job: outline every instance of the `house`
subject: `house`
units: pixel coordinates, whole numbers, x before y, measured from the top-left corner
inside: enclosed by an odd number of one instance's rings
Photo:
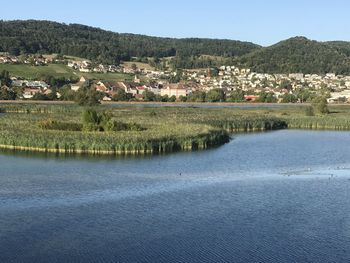
[[[39,93],[42,91],[38,88],[30,88],[26,87],[23,92],[23,95],[22,95],[24,99],[29,99],[33,98],[35,94]]]
[[[86,82],[89,80],[87,79],[83,76],[82,76],[79,81],[80,82],[74,83],[76,84],[71,84],[71,90],[76,91],[78,91],[80,88],[81,87],[86,84]]]
[[[110,101],[113,99],[109,98],[111,97],[105,96],[101,99],[104,101]]]
[[[244,98],[246,101],[252,101],[252,102],[257,100],[259,97],[260,96],[250,95],[245,95]]]
[[[344,90],[340,92],[332,92],[330,95],[332,96],[326,100],[328,101],[326,102],[331,103],[336,103],[341,101],[345,101],[350,102],[350,90]]]
[[[138,84],[136,83],[129,83],[126,85],[125,92],[131,94],[133,95],[131,96],[134,96],[139,93],[138,92],[137,88]]]
[[[165,85],[163,89],[161,89],[161,96],[166,96],[164,95],[170,96],[168,97],[174,96],[177,98],[179,98],[181,96],[186,97],[188,93],[187,89],[185,88],[183,84],[167,84],[169,85]]]
[[[136,76],[138,75],[135,75],[134,80],[135,83],[140,83],[140,79]]]
[[[97,83],[95,87],[96,91],[103,92],[103,93],[107,93],[111,90],[110,85],[109,83],[100,81],[98,82]]]
[[[145,92],[146,88],[146,86],[138,86],[136,87],[137,93],[138,94],[143,94]]]

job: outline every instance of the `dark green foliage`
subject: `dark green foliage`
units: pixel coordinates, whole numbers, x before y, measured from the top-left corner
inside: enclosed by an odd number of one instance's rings
[[[16,92],[11,89],[6,88],[8,87],[3,87],[2,89],[1,87],[0,94],[0,100],[15,100],[16,98]]]
[[[350,61],[349,57],[350,51],[350,43],[340,45],[335,43],[319,42],[309,40],[303,37],[295,37],[281,42],[269,47],[257,50],[238,59],[237,62],[251,69],[256,72],[271,73],[295,73],[300,72],[305,74],[310,73],[324,74],[325,73],[331,72],[339,74],[350,74]]]
[[[0,81],[1,85],[4,85],[9,86],[11,83],[10,75],[8,71],[4,70],[0,73]]]
[[[127,34],[119,34],[87,26],[75,24],[66,25],[54,22],[29,20],[27,21],[0,21],[0,51],[6,51],[12,54],[17,55],[21,53],[55,53],[76,56],[85,58],[108,64],[115,64],[122,60],[130,60],[131,57],[155,57],[160,58],[178,55],[185,56],[207,54],[205,55],[226,56],[236,56],[243,55],[260,47],[252,43],[228,40],[200,39],[193,38],[189,39],[179,39],[150,37],[141,35]]]
[[[100,105],[100,100],[102,99],[103,95],[102,93],[98,92],[93,88],[80,88],[76,93],[74,97],[75,102],[76,102],[81,106],[89,106],[89,107],[98,105],[99,103]]]
[[[176,97],[177,96],[173,95],[169,97],[168,102],[175,102],[176,101]]]
[[[72,131],[82,131],[82,124],[78,123],[65,122],[48,119],[49,120],[44,120],[39,122],[38,125],[41,129],[49,130],[53,130]]]
[[[188,96],[187,101],[192,102],[204,102],[206,98],[206,93],[202,91],[196,91],[194,92]]]
[[[262,92],[258,94],[259,98],[255,101],[257,102],[266,103],[275,103],[277,102],[277,98],[275,97],[273,93],[268,93]]]
[[[330,113],[327,105],[327,99],[324,97],[316,97],[312,102],[312,106],[315,112],[316,112],[322,115]]]
[[[156,100],[156,96],[155,95],[152,91],[146,90],[145,90],[143,94],[144,96],[144,101],[154,101]]]
[[[228,96],[227,101],[232,102],[241,102],[245,101],[244,95],[245,97],[245,92],[243,90],[239,89],[236,90],[231,92],[229,98]]]
[[[305,116],[314,116],[314,111],[313,107],[309,106],[308,105],[305,109]]]
[[[141,131],[145,129],[139,125],[140,124],[132,123],[125,123],[117,121],[114,121],[113,118],[112,114],[109,112],[103,111],[105,112],[99,112],[94,109],[90,108],[85,110],[84,110],[82,114],[83,130],[86,131],[102,131],[100,132],[107,131],[124,131],[128,130],[133,131]]]
[[[44,94],[39,92],[40,93],[36,93],[33,97],[32,100],[49,100],[48,96]]]
[[[206,95],[206,101],[209,102],[220,102],[225,101],[225,95],[222,89],[211,89]]]
[[[116,94],[113,95],[112,100],[117,101],[129,101],[132,97],[133,96],[129,93],[126,93],[125,90],[121,89],[118,89],[116,93]]]
[[[76,92],[72,90],[71,89],[68,85],[65,85],[65,86],[59,89],[59,93],[61,94],[60,100],[68,101],[72,101],[76,100]]]
[[[188,101],[187,100],[187,97],[185,96],[180,95],[179,97],[179,101],[184,102]]]
[[[282,98],[281,102],[284,103],[293,103],[297,102],[297,96],[293,94],[287,93],[283,95]]]

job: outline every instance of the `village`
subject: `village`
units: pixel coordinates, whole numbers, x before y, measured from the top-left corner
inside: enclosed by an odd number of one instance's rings
[[[0,64],[30,64],[34,66],[44,66],[50,63],[64,63],[70,68],[82,74],[92,72],[100,73],[101,79],[90,79],[84,75],[80,77],[78,82],[69,84],[69,88],[76,92],[83,87],[91,87],[102,94],[101,98],[105,101],[120,100],[117,95],[120,90],[128,94],[128,100],[144,101],[149,99],[149,94],[153,95],[161,101],[185,101],[192,95],[200,92],[206,94],[213,90],[219,91],[225,96],[215,101],[226,101],[240,102],[249,101],[253,102],[259,100],[263,94],[267,94],[274,100],[269,102],[296,102],[301,103],[307,101],[307,97],[295,95],[307,90],[309,94],[326,96],[329,103],[345,103],[350,101],[350,76],[337,75],[330,73],[324,75],[296,73],[292,74],[270,74],[253,72],[249,69],[230,65],[213,68],[193,70],[171,70],[163,71],[152,69],[139,68],[134,64],[130,67],[124,67],[120,65],[107,65],[92,63],[86,60],[68,60],[61,57],[29,56],[19,57],[7,55],[0,55]],[[15,88],[22,89],[20,99],[35,99],[36,94],[47,95],[51,93],[53,89],[50,84],[40,80],[31,80],[18,78],[11,76],[11,82],[6,85],[1,84],[1,89],[9,91]],[[132,75],[133,81],[105,81],[103,74],[108,72],[117,72]],[[59,88],[55,89],[58,100],[61,96]],[[242,95],[238,99],[234,96],[237,92]]]

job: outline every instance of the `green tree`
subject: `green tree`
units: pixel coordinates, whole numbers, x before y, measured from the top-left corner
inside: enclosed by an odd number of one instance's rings
[[[39,92],[35,94],[34,95],[32,99],[35,100],[49,100],[49,98],[47,97],[48,96],[40,92]]]
[[[79,105],[84,106],[95,106],[99,104],[100,104],[100,100],[102,99],[103,94],[97,91],[93,88],[81,88],[76,92],[75,96],[75,100]]]
[[[296,95],[288,93],[282,95],[282,101],[280,102],[285,103],[293,103],[297,102],[298,99]]]
[[[152,91],[146,90],[145,90],[143,94],[144,96],[144,101],[154,101],[156,100],[156,96],[155,95]]]
[[[185,96],[180,95],[179,97],[179,101],[184,102],[188,101],[187,100],[187,97]]]
[[[312,102],[312,106],[314,110],[315,111],[320,114],[325,115],[323,114],[328,114],[329,112],[327,100],[325,97],[316,97]]]
[[[11,89],[4,87],[5,88],[1,88],[0,95],[0,100],[15,100],[16,98],[16,93]]]
[[[213,89],[209,91],[206,95],[206,101],[209,102],[217,102],[224,101],[225,94],[224,93],[222,89]]]
[[[244,99],[245,94],[243,90],[239,89],[232,91],[229,96],[228,101],[233,102],[240,102],[245,101],[245,97]]]
[[[206,93],[202,91],[196,91],[194,92],[188,96],[187,101],[194,102],[204,102],[206,98]]]
[[[0,81],[1,85],[3,85],[10,86],[11,82],[9,71],[5,70],[3,70],[0,74]]]
[[[127,92],[126,94],[125,90],[121,89],[118,89],[115,95],[113,95],[112,99],[115,101],[126,101],[128,100],[127,96]]]
[[[169,97],[168,101],[171,102],[175,102],[176,100],[177,99],[175,95],[173,95]]]

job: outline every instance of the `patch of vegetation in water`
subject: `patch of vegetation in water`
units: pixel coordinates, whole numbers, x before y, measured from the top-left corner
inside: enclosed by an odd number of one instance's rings
[[[187,151],[205,149],[227,143],[230,138],[229,133],[237,132],[262,131],[289,128],[336,129],[350,129],[350,107],[336,108],[330,107],[330,113],[325,115],[305,116],[305,107],[285,109],[270,109],[268,116],[265,109],[254,108],[250,109],[209,108],[191,108],[175,107],[171,108],[133,107],[128,106],[115,108],[101,106],[89,109],[72,105],[65,107],[61,105],[1,105],[5,112],[0,121],[0,148],[16,150],[45,152],[110,155],[161,153],[177,151]]]

